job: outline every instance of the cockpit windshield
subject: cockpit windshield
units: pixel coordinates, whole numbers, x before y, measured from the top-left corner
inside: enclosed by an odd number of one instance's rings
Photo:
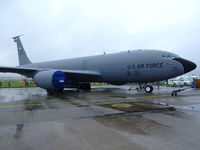
[[[160,56],[164,57],[162,58],[171,59],[172,60],[176,58],[181,58],[181,57],[175,54],[166,54],[168,55],[164,54]]]

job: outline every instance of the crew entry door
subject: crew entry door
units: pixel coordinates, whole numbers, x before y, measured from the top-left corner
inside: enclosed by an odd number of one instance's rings
[[[86,70],[87,68],[87,60],[83,60],[82,63],[82,70]]]

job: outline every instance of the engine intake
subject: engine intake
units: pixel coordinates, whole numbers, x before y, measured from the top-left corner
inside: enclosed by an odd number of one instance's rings
[[[50,90],[59,90],[64,88],[66,82],[66,78],[64,73],[62,71],[58,70],[48,70],[46,71],[41,71],[35,74],[34,78],[33,79],[36,85],[42,88]]]

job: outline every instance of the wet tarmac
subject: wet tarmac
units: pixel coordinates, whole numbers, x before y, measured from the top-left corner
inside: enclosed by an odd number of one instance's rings
[[[136,150],[174,149],[187,150],[189,149],[200,150],[200,89],[189,89],[178,94],[178,96],[171,96],[171,92],[179,88],[161,86],[159,91],[155,85],[153,94],[146,94],[144,91],[140,92],[133,90],[129,91],[130,86],[100,86],[98,87],[92,87],[92,91],[79,91],[68,89],[62,94],[55,96],[47,96],[46,91],[40,88],[5,88],[0,89],[0,149],[4,149],[11,150],[15,149],[26,150],[26,149],[33,150],[39,149],[46,150],[52,150],[56,149],[63,150],[73,149],[84,150],[88,149],[97,150],[111,149]]]

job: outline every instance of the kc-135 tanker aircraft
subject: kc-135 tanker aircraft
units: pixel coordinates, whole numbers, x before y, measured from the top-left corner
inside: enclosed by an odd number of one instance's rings
[[[62,92],[65,87],[75,87],[81,89],[90,89],[90,82],[103,82],[110,83],[116,85],[124,85],[122,84],[137,82],[140,86],[140,88],[144,89],[148,93],[153,91],[153,87],[147,84],[149,83],[157,81],[165,80],[184,74],[193,70],[196,68],[196,64],[177,55],[166,51],[156,50],[130,50],[122,52],[110,54],[106,54],[86,57],[58,60],[45,62],[33,63],[30,60],[27,56],[20,39],[20,36],[12,37],[17,44],[19,62],[19,66],[15,67],[10,67],[0,66],[0,72],[8,72],[17,73],[29,77],[33,78],[36,85],[42,88],[47,90],[47,93],[51,95],[55,93]]]

